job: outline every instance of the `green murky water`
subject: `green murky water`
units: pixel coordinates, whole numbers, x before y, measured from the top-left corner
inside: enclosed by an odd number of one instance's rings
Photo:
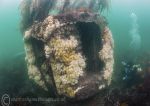
[[[136,65],[140,63],[145,64],[141,62],[143,61],[147,64],[150,59],[150,15],[149,10],[150,12],[150,5],[149,7],[150,1],[148,0],[112,0],[111,2],[111,6],[108,12],[104,13],[104,14],[108,20],[110,29],[112,31],[115,44],[115,50],[114,48],[115,56],[115,72],[119,74],[113,75],[115,76],[120,75],[120,68],[122,64],[121,62],[123,61],[127,62],[128,61],[134,61]],[[23,74],[27,75],[25,71],[24,54],[23,41],[19,26],[20,22],[20,15],[19,6],[20,0],[0,0],[0,90],[4,92],[7,90],[10,92],[14,92],[13,90],[7,89],[5,88],[10,88],[12,84],[13,84],[14,90],[16,85],[19,88],[23,87],[23,85],[18,84],[20,79],[25,82],[25,78],[19,77]],[[18,74],[13,73],[14,69],[16,71],[17,69]],[[15,77],[10,77],[11,76],[12,76],[13,75],[19,75]],[[147,60],[144,60],[145,56],[147,57]],[[138,60],[135,62],[136,58]],[[17,81],[14,83],[11,82]],[[133,48],[137,48],[136,50]]]
[[[1,0],[0,3],[0,62],[6,61],[4,60],[6,59],[13,58],[14,56],[20,52],[23,52],[24,48],[23,50],[23,45],[22,36],[19,30],[20,15],[19,14],[19,1],[21,0],[15,0],[11,1],[7,0]]]
[[[149,37],[150,32],[149,27],[150,27],[150,23],[149,18],[150,20],[150,14],[147,12],[150,11],[149,5],[150,1],[146,0],[131,0],[133,1],[127,0],[114,0],[112,1],[111,2],[111,8],[105,16],[108,18],[109,24],[112,31],[115,42],[116,52],[117,54],[117,50],[119,54],[120,54],[128,49],[130,45],[131,40],[132,40],[130,35],[129,33],[131,29],[131,20],[130,15],[133,11],[137,16],[138,17],[139,33],[141,37],[141,49],[145,51],[146,50],[147,52],[150,48],[150,41],[149,43],[150,35]],[[22,53],[24,49],[23,50],[23,45],[22,36],[19,30],[20,15],[19,12],[19,4],[20,0],[15,0],[11,1],[7,0],[1,0],[0,3],[0,60],[1,62],[5,60],[6,59],[12,58],[14,56],[18,55]]]

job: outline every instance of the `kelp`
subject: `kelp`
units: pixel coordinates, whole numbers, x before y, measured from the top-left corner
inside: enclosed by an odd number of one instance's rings
[[[20,3],[20,8],[22,17],[21,26],[21,32],[23,32],[30,27],[34,23],[42,21],[47,17],[49,13],[52,15],[52,13],[59,14],[65,13],[66,11],[83,10],[89,10],[91,11],[100,13],[109,7],[110,0],[22,0],[21,5]]]
[[[21,32],[25,31],[27,27],[28,28],[31,24],[32,25],[31,19],[29,18],[31,18],[30,15],[30,10],[31,0],[22,0],[21,5],[20,3],[20,7],[22,18],[21,25],[20,26],[21,28]]]
[[[110,5],[110,0],[99,0],[99,4],[97,5],[99,5],[99,9],[101,12],[106,9],[108,10]]]
[[[63,12],[70,10],[74,10],[81,9],[82,8],[83,10],[83,8],[89,10],[93,11],[94,12],[101,12],[106,9],[108,9],[110,0],[61,0],[62,2],[60,3],[62,4],[57,7],[62,7]]]
[[[21,26],[21,31],[23,32],[28,28],[34,23],[44,20],[46,16],[47,18],[49,11],[50,9],[51,11],[51,9],[54,5],[55,4],[55,0],[22,0],[21,4],[20,5],[21,13],[22,17]]]

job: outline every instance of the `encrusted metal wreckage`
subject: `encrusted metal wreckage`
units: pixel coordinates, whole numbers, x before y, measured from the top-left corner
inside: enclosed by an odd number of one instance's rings
[[[48,16],[44,21],[33,24],[29,29],[25,31],[24,39],[24,43],[26,54],[26,58],[29,78],[33,80],[40,86],[45,90],[53,93],[53,91],[56,95],[60,95],[75,100],[83,100],[91,97],[97,94],[101,90],[107,86],[111,83],[111,76],[112,76],[114,60],[113,55],[113,41],[111,32],[108,27],[104,18],[97,14],[87,11],[75,11],[53,16]]]
[[[62,96],[70,99],[74,101],[79,101],[87,99],[97,95],[98,92],[110,85],[113,71],[114,58],[113,57],[113,41],[111,32],[108,27],[105,18],[95,13],[87,11],[73,11],[62,14],[56,15],[51,15],[47,17],[44,21],[34,23],[32,26],[25,31],[24,40],[24,45],[26,53],[26,59],[28,71],[29,78],[33,80],[37,84],[44,90],[49,92],[51,95],[58,96]]]

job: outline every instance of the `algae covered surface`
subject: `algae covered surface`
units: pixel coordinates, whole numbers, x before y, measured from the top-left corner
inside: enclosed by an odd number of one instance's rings
[[[62,104],[42,102],[30,103],[29,101],[21,102],[17,102],[17,104],[29,106],[37,103],[40,106],[45,105],[76,106],[99,106],[99,104],[106,106],[149,106],[149,101],[150,97],[144,95],[149,95],[150,87],[147,85],[150,85],[150,41],[150,20],[149,8],[150,1],[146,0],[112,0],[111,2],[108,0],[83,0],[73,0],[69,5],[69,0],[57,0],[48,0],[52,2],[47,2],[47,0],[23,0],[24,4],[20,4],[22,0],[0,0],[0,97],[7,93],[11,97],[27,97],[31,98],[46,97],[46,98],[50,97],[57,101],[56,98],[61,98],[63,102]],[[94,19],[93,12],[100,14],[100,22],[96,21],[96,23],[104,23],[99,26],[99,31],[89,31],[97,26],[89,23]],[[85,24],[84,21],[89,22],[87,25],[93,25],[89,30],[82,28]],[[113,35],[110,37],[90,37],[90,33],[92,36],[97,35]],[[69,15],[72,16],[76,21],[70,21]],[[81,19],[79,14],[85,13]],[[78,102],[81,98],[84,102],[82,103]],[[50,70],[48,66],[54,71],[46,71]],[[75,28],[77,24],[79,28]],[[88,101],[84,101],[85,97]],[[76,14],[74,15],[70,14],[70,13]],[[91,17],[88,17],[90,13]],[[17,105],[15,103],[11,105]]]

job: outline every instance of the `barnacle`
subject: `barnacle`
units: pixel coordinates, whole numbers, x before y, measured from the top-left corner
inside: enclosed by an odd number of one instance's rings
[[[71,36],[67,39],[63,39],[59,37],[61,36],[56,36],[56,37],[51,39],[48,43],[49,51],[50,56],[54,55],[54,59],[52,56],[51,59],[50,64],[52,65],[52,69],[54,73],[54,78],[56,82],[56,86],[60,94],[65,93],[69,96],[74,96],[75,93],[72,92],[75,90],[68,85],[74,85],[78,83],[79,77],[83,75],[83,71],[85,67],[85,60],[80,53],[76,53],[75,50],[76,49],[78,45],[78,41],[76,40],[74,36]]]

